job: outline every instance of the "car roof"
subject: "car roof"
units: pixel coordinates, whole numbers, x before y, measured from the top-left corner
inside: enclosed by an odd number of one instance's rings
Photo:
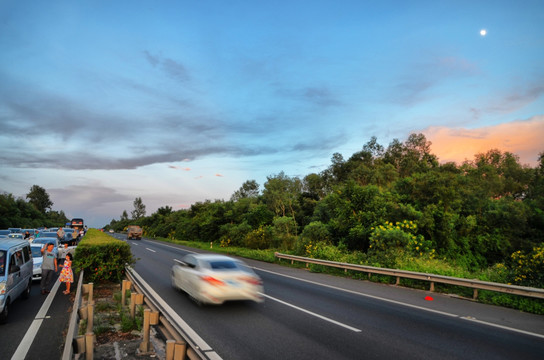
[[[49,242],[56,243],[58,239],[57,238],[49,237],[39,237],[35,239],[34,238],[33,243],[45,243]]]
[[[3,250],[16,246],[28,244],[28,240],[14,239],[6,238],[8,239],[0,241],[0,250]]]

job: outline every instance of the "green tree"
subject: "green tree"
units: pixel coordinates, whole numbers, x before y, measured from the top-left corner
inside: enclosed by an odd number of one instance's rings
[[[53,206],[53,202],[50,199],[49,195],[44,188],[37,185],[33,185],[30,190],[26,197],[33,206],[39,211],[44,214],[49,209]]]
[[[134,201],[133,203],[134,209],[131,213],[132,218],[133,220],[137,220],[145,216],[146,212],[146,207],[143,203],[141,197],[137,197]]]
[[[259,184],[254,180],[249,180],[245,182],[244,182],[240,189],[235,192],[231,197],[232,202],[233,201],[237,201],[244,198],[254,198],[258,197],[259,193]]]
[[[267,177],[267,181],[264,185],[265,189],[263,192],[263,200],[274,213],[277,216],[284,216],[288,215],[292,217],[296,220],[297,201],[302,189],[302,182],[297,178],[291,178],[282,172],[276,176],[271,176]]]

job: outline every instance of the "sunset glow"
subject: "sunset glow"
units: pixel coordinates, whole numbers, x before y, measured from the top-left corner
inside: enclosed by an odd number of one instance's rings
[[[432,152],[439,157],[441,163],[453,161],[459,164],[466,160],[473,160],[475,154],[487,151],[491,149],[498,149],[504,152],[508,151],[519,156],[521,163],[536,166],[539,153],[544,152],[544,115],[534,117],[527,121],[518,121],[492,126],[473,129],[438,127],[431,127],[423,131],[428,140],[432,142]]]

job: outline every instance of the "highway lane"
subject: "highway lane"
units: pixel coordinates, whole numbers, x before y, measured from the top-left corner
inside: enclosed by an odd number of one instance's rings
[[[527,359],[540,358],[544,352],[544,322],[542,317],[433,294],[437,301],[424,302],[424,292],[311,273],[306,271],[246,260],[263,279],[267,300],[262,304],[247,302],[199,307],[190,301],[187,296],[171,288],[169,273],[174,260],[192,250],[177,245],[145,240],[130,242],[134,255],[140,258],[135,268],[199,335],[224,359],[275,359],[279,358],[310,359],[404,358],[409,359],[471,359],[475,358],[498,359],[522,358]],[[475,323],[474,318],[490,324]],[[510,330],[516,328],[529,334]]]
[[[26,299],[19,298],[12,304],[7,324],[0,325],[0,359],[30,359],[34,360],[45,359],[60,359],[65,339],[64,333],[66,329],[72,304],[69,296],[63,295],[56,277],[50,295],[41,295],[39,281],[33,281],[30,297]],[[40,311],[44,311],[44,315],[40,315]]]

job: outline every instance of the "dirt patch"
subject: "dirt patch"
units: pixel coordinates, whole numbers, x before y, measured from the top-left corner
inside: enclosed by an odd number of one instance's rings
[[[124,341],[137,339],[140,340],[141,336],[140,334],[135,334],[131,332],[119,332],[109,331],[96,336],[96,343],[100,345],[110,343]]]

